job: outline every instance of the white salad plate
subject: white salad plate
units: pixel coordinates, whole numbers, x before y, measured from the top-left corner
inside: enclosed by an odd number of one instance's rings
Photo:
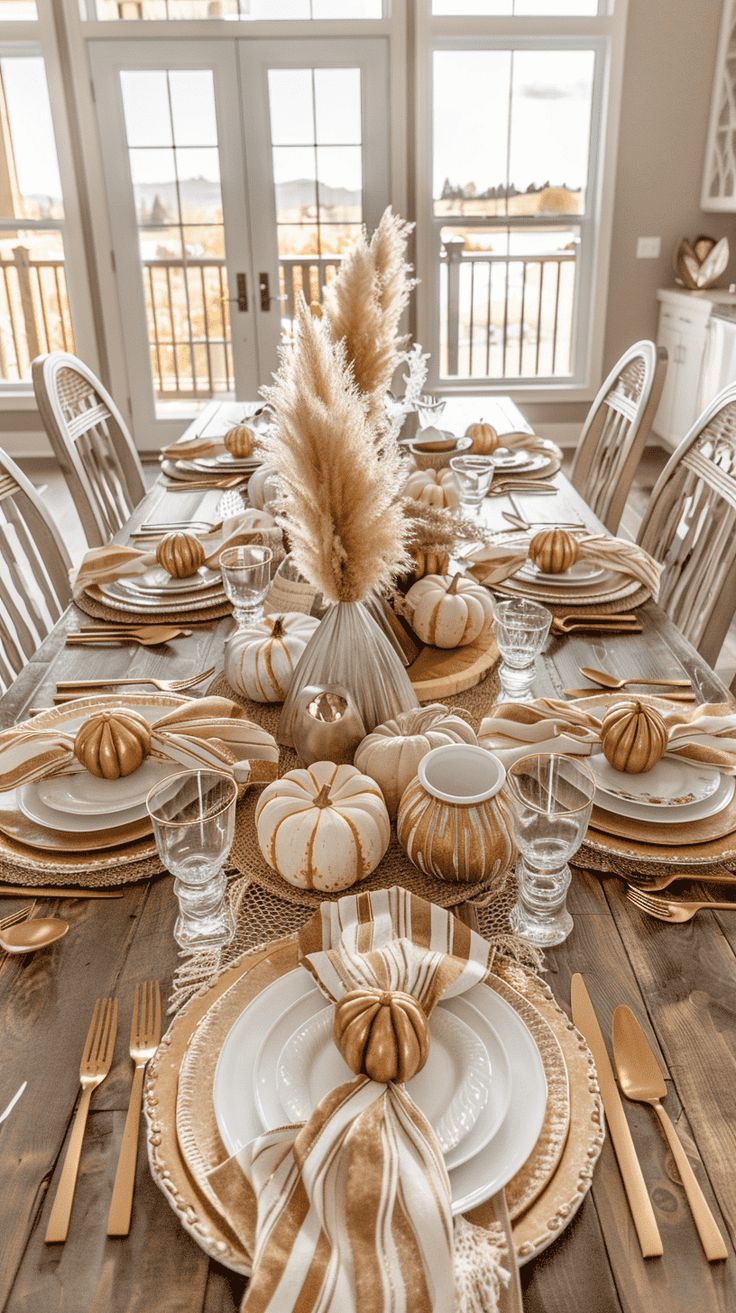
[[[94,833],[125,825],[142,819],[146,814],[145,801],[125,808],[106,809],[97,813],[82,813],[78,810],[60,811],[45,804],[38,795],[38,784],[28,784],[17,788],[16,793],[17,805],[22,814],[32,821],[46,829],[59,830],[72,833]]]
[[[203,565],[195,574],[184,578],[173,578],[164,568],[154,567],[139,576],[123,576],[115,582],[121,583],[132,591],[148,594],[155,593],[160,596],[161,592],[198,592],[221,584],[221,576],[219,571]]]
[[[470,1025],[444,1007],[435,1009],[430,1020],[430,1050],[425,1066],[406,1086],[413,1099],[433,1126],[449,1168],[460,1165],[480,1148],[478,1135],[471,1144],[467,1139],[489,1102],[493,1074],[489,1050],[495,1038],[487,1033],[487,1025],[477,1013],[472,1014],[478,1025]],[[354,1077],[332,1040],[332,1011],[316,988],[305,998],[302,1010],[313,1009],[286,1041],[276,1059],[276,1098],[268,1097],[273,1087],[273,1054],[280,1041],[280,1033],[267,1036],[256,1060],[255,1093],[265,1129],[274,1125],[274,1114],[291,1122],[307,1121],[313,1107],[331,1090]],[[500,1088],[488,1117],[484,1118],[480,1134],[485,1144],[496,1132],[506,1110],[510,1093],[509,1076],[501,1063]],[[282,1033],[294,1019],[290,1009],[282,1026],[277,1024],[273,1031]]]
[[[145,807],[145,800],[151,788],[161,779],[177,769],[172,763],[148,758],[132,775],[115,780],[100,779],[86,770],[42,780],[23,787],[30,799],[37,799],[41,805],[56,814],[55,824],[59,826],[59,814],[70,818],[93,817],[108,818],[133,808]]]
[[[119,608],[143,612],[150,611],[159,612],[166,610],[167,602],[181,606],[188,605],[193,609],[205,609],[218,603],[225,595],[221,584],[186,591],[182,589],[164,590],[157,594],[140,592],[130,586],[128,582],[121,579],[110,583],[98,585],[99,593],[103,598]]]
[[[572,585],[581,585],[602,580],[606,575],[611,579],[615,579],[615,572],[596,566],[584,561],[577,561],[563,572],[553,573],[541,571],[532,561],[526,561],[516,573],[516,578],[524,578],[536,583],[541,583],[555,587],[568,588]]]
[[[597,807],[613,814],[656,824],[684,824],[709,818],[718,814],[731,804],[736,788],[736,779],[722,774],[718,789],[709,797],[692,803],[654,806],[611,795],[599,787],[596,792],[595,802]]]
[[[539,462],[539,456],[526,449],[515,449],[499,446],[492,454],[493,463],[499,470],[506,471],[526,472],[536,459],[538,463],[535,468],[539,467],[539,463],[546,463],[547,458],[543,457]]]
[[[532,1036],[516,1011],[490,987],[479,984],[458,999],[444,1000],[437,1006],[454,1014],[473,1029],[474,1010],[491,1026],[498,1047],[489,1053],[493,1071],[489,1100],[467,1136],[468,1142],[477,1134],[484,1144],[473,1147],[473,1157],[449,1170],[453,1213],[462,1212],[482,1202],[506,1184],[527,1161],[542,1128],[548,1092],[543,1065]],[[230,1029],[218,1058],[213,1087],[213,1104],[219,1131],[228,1154],[235,1154],[264,1130],[255,1096],[256,1062],[264,1036],[284,1012],[310,992],[318,993],[324,1008],[331,1007],[315,988],[311,977],[301,966],[277,979],[248,1004]],[[480,1129],[486,1114],[498,1118],[494,1103],[496,1084],[502,1085],[503,1053],[506,1057],[510,1088],[507,1109],[491,1139],[484,1139]],[[271,1078],[275,1086],[275,1066]]]
[[[602,753],[595,753],[588,759],[599,790],[613,799],[636,803],[650,812],[661,807],[679,810],[684,806],[712,799],[722,785],[722,776],[717,768],[672,757],[663,757],[651,770],[638,774],[616,771]]]

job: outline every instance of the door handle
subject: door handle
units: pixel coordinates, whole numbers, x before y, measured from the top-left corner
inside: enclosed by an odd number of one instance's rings
[[[236,285],[237,297],[231,297],[224,295],[221,299],[222,301],[237,305],[238,311],[245,314],[248,310],[247,280],[245,273],[239,272],[236,275]]]
[[[260,305],[261,311],[269,311],[272,302],[287,302],[287,295],[273,296],[270,293],[270,281],[268,272],[261,272],[259,275],[259,285]]]

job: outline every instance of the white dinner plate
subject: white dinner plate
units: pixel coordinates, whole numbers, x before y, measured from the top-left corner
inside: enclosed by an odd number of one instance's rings
[[[533,453],[527,450],[511,450],[504,448],[497,448],[491,457],[498,473],[499,478],[509,474],[523,475],[530,474],[548,467],[550,459],[546,453]]]
[[[616,578],[617,573],[592,564],[580,559],[563,572],[551,573],[542,571],[531,561],[526,561],[515,574],[518,579],[527,578],[531,582],[564,588],[579,585],[587,585],[594,581],[601,581],[607,574],[610,579]]]
[[[65,829],[67,818],[95,817],[108,818],[114,814],[118,825],[117,815],[134,808],[145,807],[145,801],[149,791],[158,781],[176,769],[175,764],[149,758],[132,774],[117,780],[101,779],[84,770],[39,781],[23,787],[32,791],[29,798],[37,800],[57,816],[54,824],[58,827],[63,815]],[[49,822],[39,821],[43,825]]]
[[[721,787],[721,773],[717,768],[672,757],[663,757],[650,771],[634,774],[615,770],[602,753],[595,753],[588,758],[599,790],[613,799],[635,802],[649,811],[660,807],[677,808],[711,799]]]
[[[453,1213],[462,1212],[482,1202],[506,1184],[527,1161],[542,1128],[547,1098],[547,1085],[541,1058],[529,1031],[513,1008],[489,986],[478,985],[456,1000],[442,1001],[441,1006],[447,1009],[463,1002],[472,1005],[490,1024],[507,1059],[511,1089],[508,1110],[490,1143],[450,1172]],[[274,981],[247,1006],[228,1032],[217,1064],[213,1087],[213,1104],[218,1127],[228,1154],[236,1153],[263,1130],[254,1095],[255,1062],[259,1039],[280,1015],[314,986],[311,976],[301,966]],[[474,1136],[482,1121],[480,1116],[468,1138]],[[462,1019],[470,1024],[467,1010],[461,1011]],[[491,1081],[491,1107],[496,1080]]]
[[[47,805],[40,797],[38,784],[31,783],[20,787],[16,790],[16,800],[19,809],[27,818],[46,829],[57,830],[73,833],[92,833],[109,829],[111,825],[122,826],[142,819],[146,814],[145,801],[125,808],[106,808],[94,814],[80,812],[78,808],[63,812]]]
[[[204,609],[215,605],[225,598],[224,590],[221,585],[213,585],[187,592],[183,589],[171,590],[168,597],[164,594],[147,594],[136,591],[120,580],[109,583],[97,585],[100,596],[119,608],[137,612],[153,611],[157,613],[167,611],[167,605],[176,605],[181,608],[190,606],[192,610]]]
[[[595,799],[596,806],[613,814],[656,824],[685,824],[715,816],[729,806],[733,799],[736,783],[733,777],[722,775],[718,789],[709,797],[692,803],[669,806],[665,804],[657,807],[614,796],[597,787]]]
[[[449,1168],[460,1164],[477,1151],[477,1147],[466,1147],[467,1138],[488,1103],[493,1076],[487,1036],[481,1037],[476,1027],[444,1009],[435,1008],[430,1021],[431,1046],[425,1068],[406,1084],[411,1096],[433,1126]],[[264,1129],[274,1125],[273,1112],[290,1122],[307,1121],[313,1107],[332,1089],[354,1077],[332,1040],[332,1010],[316,988],[310,997],[315,1011],[300,1023],[282,1047],[276,1062],[276,1101],[262,1096],[273,1083],[273,1042],[263,1044],[256,1060],[255,1096],[263,1115]],[[496,1102],[490,1119],[484,1119],[484,1143],[495,1133],[506,1109]],[[508,1077],[500,1082],[510,1093]]]

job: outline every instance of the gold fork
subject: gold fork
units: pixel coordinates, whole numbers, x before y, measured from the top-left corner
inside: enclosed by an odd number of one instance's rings
[[[8,915],[0,920],[0,932],[5,929],[25,919],[29,916],[32,909],[32,904],[27,904],[19,910],[14,913]]]
[[[678,871],[654,879],[627,883],[628,887],[638,892],[649,893],[662,892],[674,883],[682,881],[725,884],[736,885],[736,875],[724,872],[716,873],[703,872],[699,873],[694,870],[690,870],[686,872]]]
[[[77,1179],[82,1146],[92,1092],[108,1075],[112,1062],[117,1031],[118,1002],[110,998],[98,998],[95,1003],[80,1066],[80,1081],[82,1092],[78,1105],[65,1158],[45,1236],[46,1243],[64,1242],[67,1237]]]
[[[107,1236],[124,1236],[129,1233],[135,1180],[140,1115],[144,1072],[148,1062],[154,1055],[161,1036],[161,1007],[160,986],[158,981],[147,981],[135,987],[130,1039],[130,1056],[134,1064],[134,1072],[128,1108],[107,1224]]]
[[[57,684],[57,695],[72,693],[79,697],[79,690],[140,685],[152,686],[161,692],[181,692],[193,687],[213,675],[215,671],[215,666],[186,679],[161,679],[152,677],[97,679],[80,679],[60,680]]]
[[[627,892],[627,899],[640,910],[653,917],[671,923],[684,923],[692,920],[696,913],[703,909],[720,910],[736,910],[736,902],[732,901],[728,902],[704,900],[670,900],[629,888]]]

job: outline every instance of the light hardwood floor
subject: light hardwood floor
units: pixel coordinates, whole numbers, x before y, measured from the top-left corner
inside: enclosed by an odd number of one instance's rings
[[[74,562],[79,560],[85,549],[84,535],[65,483],[52,460],[30,459],[19,462],[36,486],[45,488],[44,499],[52,509],[54,517]],[[658,447],[647,449],[641,461],[622,521],[620,534],[634,539],[645,508],[657,478],[670,454]],[[729,686],[736,672],[736,621],[726,638],[717,667],[718,673]],[[158,471],[158,462],[149,462],[144,467],[147,484],[153,483]],[[568,474],[572,459],[572,453],[566,453],[563,467]]]

